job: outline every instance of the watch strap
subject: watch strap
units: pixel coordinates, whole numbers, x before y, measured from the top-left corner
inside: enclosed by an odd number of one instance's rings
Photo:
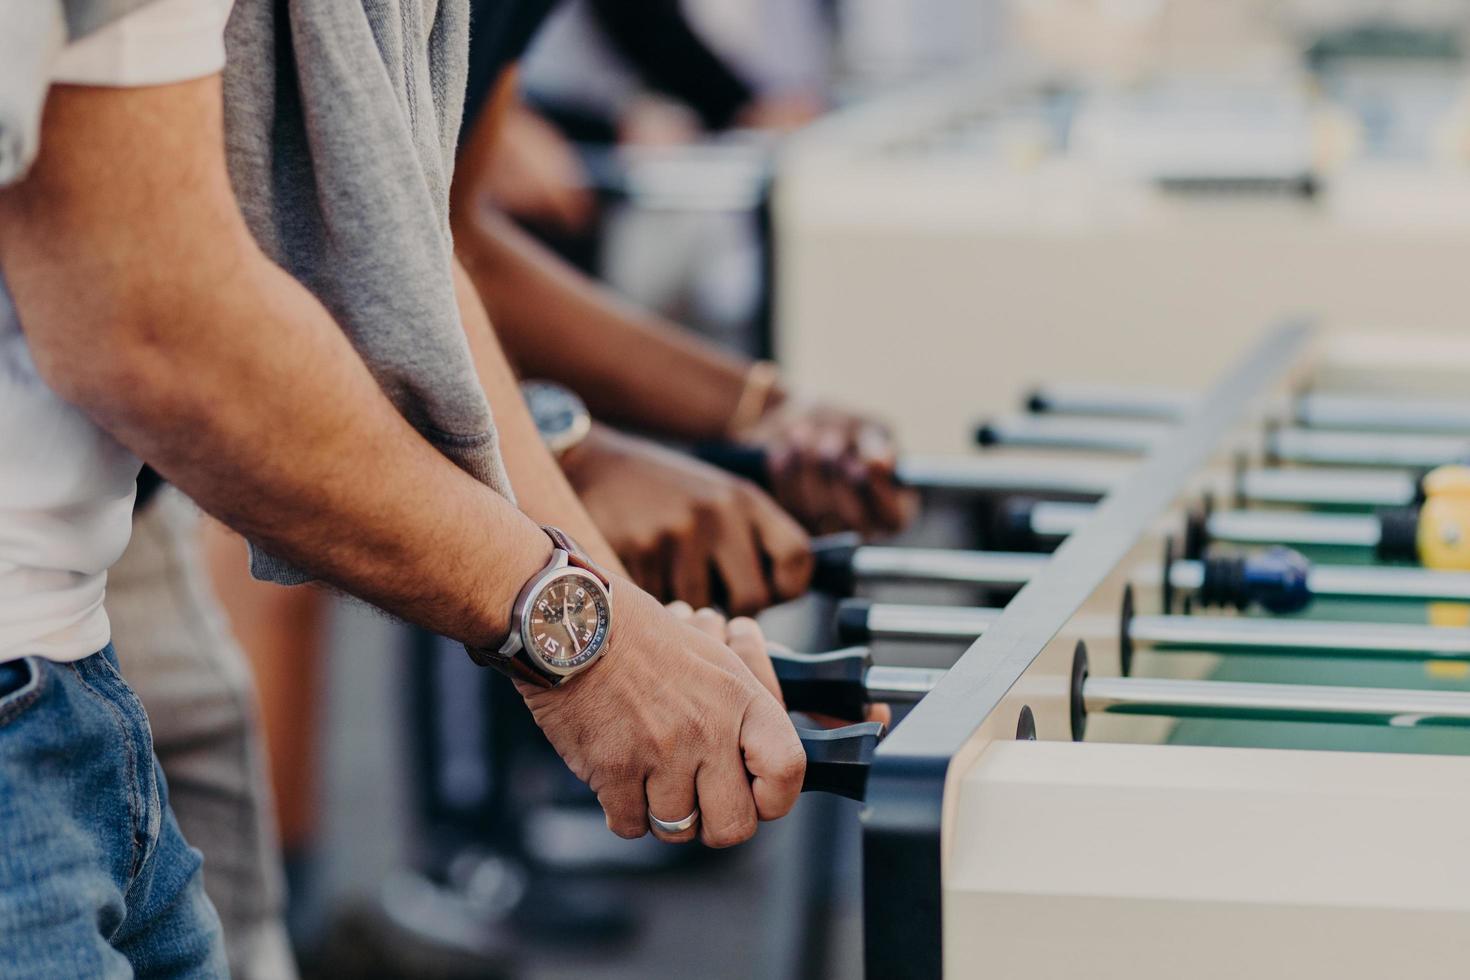
[[[529,659],[529,655],[522,651],[505,662],[502,671],[515,680],[520,680],[535,686],[543,688],[551,688],[557,686],[563,678],[543,672],[536,667]]]
[[[587,571],[599,579],[605,587],[612,585],[610,578],[580,547],[568,534],[557,527],[546,525],[541,528],[552,541],[554,546],[567,554],[569,564]]]
[[[520,680],[538,687],[547,688],[556,686],[562,679],[539,670],[532,662],[523,649],[511,654],[505,654],[486,648],[477,648],[466,645],[465,649],[473,662],[480,666],[494,668],[514,680]]]

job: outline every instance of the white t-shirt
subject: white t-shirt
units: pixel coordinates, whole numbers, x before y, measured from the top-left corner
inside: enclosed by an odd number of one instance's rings
[[[14,309],[0,281],[0,662],[32,655],[58,661],[78,660],[101,650],[110,641],[110,627],[103,605],[107,569],[119,558],[129,539],[138,460],[75,408],[59,399],[37,375]],[[130,87],[172,83],[214,74],[224,66],[224,29],[233,0],[157,0],[60,51],[51,74],[56,83]]]

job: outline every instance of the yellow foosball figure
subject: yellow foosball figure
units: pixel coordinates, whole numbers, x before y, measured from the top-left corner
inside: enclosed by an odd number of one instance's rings
[[[1439,467],[1427,474],[1422,483],[1425,499],[1420,511],[1417,532],[1417,546],[1424,568],[1470,572],[1470,466],[1456,464]],[[1430,621],[1433,625],[1453,627],[1470,627],[1470,606],[1459,603],[1435,603],[1430,606]]]

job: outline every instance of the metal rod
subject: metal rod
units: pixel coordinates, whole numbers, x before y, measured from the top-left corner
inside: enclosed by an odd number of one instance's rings
[[[1277,652],[1367,655],[1418,660],[1443,659],[1470,659],[1470,629],[1414,625],[1209,616],[1136,615],[1127,623],[1128,637],[1134,644],[1161,650],[1193,650],[1205,652]]]
[[[1050,561],[1050,556],[1019,553],[861,546],[855,550],[850,565],[856,579],[968,584],[984,587],[1018,587],[1024,585]],[[1409,567],[1385,567],[1319,564],[1310,566],[1305,587],[1311,598],[1368,598],[1425,601],[1470,601],[1470,573]],[[1180,592],[1197,592],[1205,582],[1206,566],[1200,561],[1176,560],[1169,566],[1168,585]]]
[[[874,603],[867,609],[862,628],[868,635],[896,639],[956,639],[968,641],[983,634],[1004,610],[984,607],[961,607]]]
[[[1029,519],[1030,529],[1033,534],[1042,538],[1064,538],[1076,532],[1091,519],[1096,512],[1096,506],[1084,503],[1041,501],[1031,507]]]
[[[1215,616],[1135,615],[1126,621],[1126,639],[1136,646],[1160,650],[1185,650],[1220,653],[1282,653],[1364,655],[1411,660],[1470,660],[1470,629],[1414,625]],[[865,622],[851,624],[847,638],[857,642],[874,639],[971,641],[985,631],[1001,611],[993,609],[890,603],[851,606],[865,610]]]
[[[1245,471],[1239,478],[1238,493],[1242,499],[1258,503],[1275,504],[1374,507],[1399,507],[1412,505],[1419,497],[1418,475],[1405,471],[1380,471],[1315,468],[1265,468]]]
[[[1130,462],[1068,460],[1044,458],[1030,459],[1015,456],[989,455],[942,457],[904,457],[898,462],[897,473],[899,481],[908,486],[927,489],[964,490],[981,492],[1055,494],[1102,497],[1126,479],[1134,464]]]
[[[1443,726],[1470,727],[1470,694],[1454,691],[1259,683],[1155,678],[1085,677],[1080,687],[1084,711],[1191,717],[1372,724],[1408,727]],[[913,703],[936,687],[946,672],[938,669],[875,666],[866,671],[865,683],[871,702]]]
[[[1327,431],[1295,427],[1287,427],[1268,432],[1267,455],[1284,462],[1344,466],[1431,468],[1470,457],[1470,438],[1448,436]]]
[[[852,572],[859,580],[888,579],[1006,587],[1023,585],[1049,562],[1049,556],[1032,554],[911,548],[858,547],[852,556]]]
[[[1304,514],[1285,512],[1239,510],[1213,512],[1206,517],[1205,526],[1211,540],[1250,544],[1293,544],[1376,549],[1382,537],[1382,523],[1377,516]]]
[[[926,456],[901,458],[896,472],[901,483],[915,488],[1000,493],[1069,495],[1103,497],[1127,479],[1135,464],[1131,461],[1032,458],[991,454],[972,456]],[[1410,471],[1289,467],[1251,469],[1240,475],[1238,490],[1243,499],[1265,504],[1382,507],[1409,506],[1418,498],[1418,476]]]
[[[1328,393],[1308,393],[1298,399],[1295,406],[1295,418],[1300,425],[1313,428],[1385,432],[1413,432],[1470,435],[1470,401],[1351,396]]]
[[[903,457],[897,465],[898,481],[913,488],[1003,493],[1060,494],[1102,497],[1128,478],[1135,464],[1131,461],[1079,460],[992,455]],[[1419,498],[1418,474],[1407,470],[1310,467],[1263,467],[1242,472],[1236,489],[1241,498],[1255,503],[1312,506],[1394,507],[1411,505]]]
[[[1458,692],[1163,679],[1090,677],[1081,686],[1085,710],[1172,716],[1286,720],[1290,721],[1372,723],[1403,727],[1441,725],[1470,727],[1470,694]]]
[[[1193,393],[1176,389],[1080,384],[1055,384],[1036,387],[1026,401],[1031,412],[1169,421],[1178,420],[1196,405],[1200,399]]]
[[[1091,418],[1054,417],[1043,415],[1011,415],[995,419],[981,426],[976,439],[983,445],[1023,448],[1080,450],[1107,453],[1139,455],[1149,452],[1162,443],[1174,429],[1170,424],[1158,422]]]
[[[1307,392],[1290,401],[1292,418],[1301,426],[1320,429],[1344,429],[1365,432],[1409,432],[1470,435],[1470,401],[1351,395],[1324,392]],[[1026,401],[1029,410],[1037,413],[1167,421],[1177,421],[1190,411],[1199,399],[1191,393],[1176,389],[1078,384],[1051,384],[1036,387]]]
[[[946,670],[922,668],[876,665],[866,670],[865,683],[870,701],[891,704],[916,702],[932,690],[946,674]]]
[[[1315,565],[1308,573],[1308,590],[1317,597],[1374,598],[1422,601],[1470,601],[1470,573],[1403,567],[1381,568],[1370,566],[1334,565]]]
[[[1209,540],[1246,544],[1277,544],[1375,548],[1380,544],[1382,524],[1378,517],[1366,515],[1305,514],[1286,511],[1240,511],[1215,511],[1206,518],[1205,525]],[[1095,506],[1086,503],[1040,502],[1031,509],[1030,526],[1033,533],[1041,537],[1065,537],[1079,530],[1095,511]]]

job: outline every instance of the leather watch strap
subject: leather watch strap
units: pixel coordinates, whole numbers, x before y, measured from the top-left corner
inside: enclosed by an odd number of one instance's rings
[[[502,663],[504,672],[514,680],[520,680],[541,688],[549,688],[557,686],[560,679],[536,669],[522,654],[510,658]]]
[[[594,575],[606,586],[611,585],[609,575],[592,561],[570,536],[560,529],[546,524],[542,529],[550,538],[555,546],[567,553],[569,563]]]

